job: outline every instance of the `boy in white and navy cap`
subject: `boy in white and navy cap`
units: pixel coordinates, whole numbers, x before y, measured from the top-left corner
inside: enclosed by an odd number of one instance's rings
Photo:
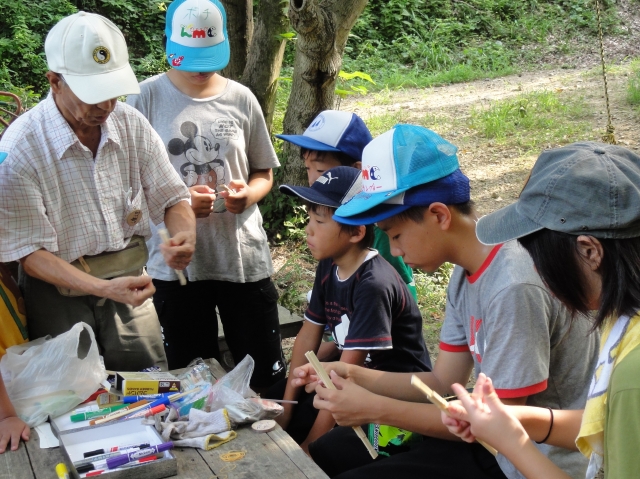
[[[373,226],[349,226],[336,223],[332,218],[334,211],[360,192],[362,187],[361,172],[354,168],[341,166],[328,170],[309,187],[282,185],[279,189],[286,194],[298,196],[306,202],[309,218],[306,230],[308,247],[315,259],[319,260],[312,296],[305,314],[305,321],[295,341],[291,361],[292,368],[306,364],[305,352],[318,350],[326,324],[331,330],[340,360],[376,370],[414,372],[430,370],[431,364],[422,333],[422,320],[416,303],[396,271],[370,245],[373,238]],[[306,451],[309,444],[330,430],[336,423],[327,411],[319,413],[313,406],[313,396],[290,385],[290,378],[272,387],[269,397],[300,401],[296,407],[285,403],[285,413],[278,421]],[[411,433],[402,433],[407,443]]]
[[[370,133],[364,122],[357,114],[349,112],[332,110],[326,110],[317,115],[302,135],[275,135],[277,137],[301,147],[301,157],[304,162],[310,185],[321,175],[326,171],[337,166],[348,166],[360,169],[363,150],[372,138]],[[413,297],[417,300],[417,294],[411,268],[407,266],[401,258],[391,255],[387,236],[374,226],[374,239],[372,247],[394,267],[408,287]]]
[[[363,181],[363,191],[337,210],[332,219],[343,224],[377,224],[390,238],[392,253],[404,257],[406,263],[430,272],[437,270],[445,261],[456,264],[448,286],[446,310],[440,336],[440,350],[433,371],[417,375],[441,395],[449,394],[451,383],[467,384],[471,370],[491,375],[501,400],[510,403],[579,410],[584,404],[597,349],[597,339],[588,335],[589,321],[583,317],[572,319],[571,315],[546,288],[536,273],[528,253],[514,241],[487,247],[475,235],[477,216],[470,198],[470,180],[460,171],[456,147],[432,131],[419,126],[400,124],[373,140],[364,150],[362,164],[369,174]],[[340,426],[352,426],[355,417],[358,422],[382,422],[423,434],[423,441],[409,450],[372,463],[350,427],[335,428],[310,446],[310,455],[330,477],[349,478],[428,477],[520,478],[519,472],[502,456],[495,457],[480,445],[440,439],[450,437],[435,406],[423,403],[422,394],[413,389],[406,375],[379,373],[341,363],[331,363],[338,392],[317,387],[316,407],[330,410]],[[581,454],[543,444],[539,448],[572,477],[584,477],[586,462]],[[310,371],[306,366],[293,371],[294,385],[300,386],[307,381]],[[365,395],[353,382],[369,391]],[[543,441],[544,434],[533,439]]]
[[[219,359],[217,308],[224,328],[225,338],[236,364],[248,354],[256,361],[250,385],[256,390],[263,390],[285,376],[284,358],[282,354],[276,290],[271,278],[273,267],[266,236],[257,204],[271,189],[273,178],[272,169],[279,166],[258,102],[249,89],[219,73],[228,63],[230,55],[226,13],[219,0],[174,0],[168,8],[166,18],[166,58],[171,70],[140,83],[141,94],[127,97],[127,102],[142,112],[161,137],[174,167],[191,192],[191,206],[197,217],[197,241],[193,262],[184,272],[189,284],[181,286],[174,272],[164,265],[160,251],[161,240],[155,232],[149,243],[150,255],[148,270],[157,289],[154,300],[164,332],[167,357],[170,368],[185,367],[195,357],[214,357]]]

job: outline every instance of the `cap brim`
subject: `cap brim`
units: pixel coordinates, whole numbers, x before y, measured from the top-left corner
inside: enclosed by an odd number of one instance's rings
[[[128,63],[126,66],[118,70],[94,75],[78,75],[64,74],[64,79],[75,95],[83,102],[89,104],[96,104],[122,96],[133,94],[140,94],[139,84],[131,67]]]
[[[507,241],[523,237],[545,228],[517,212],[518,203],[517,202],[479,219],[476,226],[476,234],[480,242],[489,245],[503,243]]]
[[[369,193],[364,191],[358,194],[347,203],[341,206],[336,213],[342,217],[349,217],[361,214],[368,211],[377,206],[393,198],[410,189],[410,187],[406,187],[389,192]],[[393,206],[403,206],[401,205],[390,205]]]
[[[230,57],[230,45],[228,40],[223,41],[217,45],[199,48],[183,46],[168,40],[165,51],[165,55],[170,66],[175,69],[183,71],[194,72],[216,72],[222,70],[228,65]]]
[[[343,217],[337,214],[334,214],[333,218],[336,222],[348,225],[352,225],[356,226],[373,224],[387,219],[409,209],[412,206],[406,205],[388,205],[382,204],[361,214],[347,217]]]
[[[290,196],[297,196],[311,203],[317,204],[333,208],[337,208],[341,205],[314,190],[310,187],[301,187],[285,185],[281,185],[279,188],[280,191]]]
[[[323,151],[332,151],[337,152],[342,151],[337,148],[331,146],[309,137],[301,135],[274,135],[278,138],[282,139],[298,146],[312,150]]]

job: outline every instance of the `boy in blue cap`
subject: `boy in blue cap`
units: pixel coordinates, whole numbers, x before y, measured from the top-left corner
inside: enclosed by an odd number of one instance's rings
[[[272,169],[279,166],[258,101],[248,88],[218,74],[228,63],[230,54],[225,11],[219,0],[174,0],[168,8],[166,18],[166,58],[172,68],[165,73],[149,78],[140,84],[140,95],[131,95],[126,99],[148,119],[165,144],[171,162],[191,192],[191,206],[196,216],[197,241],[192,262],[185,271],[189,283],[181,287],[174,271],[164,265],[160,248],[161,241],[155,229],[149,243],[150,256],[147,268],[156,288],[154,301],[163,330],[166,355],[171,369],[185,367],[195,357],[219,357],[217,309],[224,328],[225,338],[236,364],[248,354],[256,361],[250,386],[263,391],[286,375],[281,345],[276,289],[271,279],[273,268],[268,244],[257,203],[270,191],[273,181]]]
[[[470,199],[470,181],[459,169],[455,146],[428,129],[411,125],[398,125],[375,139],[363,151],[363,168],[376,172],[375,178],[363,179],[363,192],[337,210],[334,219],[344,224],[376,224],[389,235],[392,253],[403,257],[408,265],[435,272],[445,261],[456,264],[448,287],[446,311],[441,333],[440,352],[432,372],[418,373],[419,377],[442,396],[448,394],[453,383],[466,384],[473,368],[476,375],[482,372],[492,377],[499,397],[506,403],[565,409],[583,408],[597,349],[597,338],[588,335],[589,322],[580,316],[572,322],[571,314],[547,290],[537,274],[527,252],[515,242],[492,246],[481,244],[474,233],[477,216]],[[501,456],[494,457],[480,445],[455,442],[442,422],[435,406],[423,403],[424,396],[410,385],[410,375],[373,371],[338,362],[325,364],[338,390],[333,392],[318,385],[315,406],[330,412],[341,426],[372,422],[380,422],[422,433],[424,442],[410,450],[373,463],[360,449],[349,428],[337,428],[309,446],[311,457],[332,477],[348,478],[429,477],[466,478],[521,478],[511,463]],[[584,477],[586,463],[580,454],[543,444],[537,447],[574,478]],[[307,365],[292,372],[294,387],[313,382],[312,372]],[[544,441],[544,436],[533,439]]]
[[[342,361],[376,370],[416,372],[430,370],[430,360],[422,335],[422,320],[417,305],[397,273],[370,245],[373,237],[373,226],[342,225],[332,220],[333,212],[362,189],[361,171],[350,167],[336,167],[327,171],[314,182],[311,187],[279,186],[282,192],[300,197],[307,203],[309,222],[306,228],[308,246],[315,259],[319,260],[311,301],[305,314],[305,321],[295,341],[291,361],[292,369],[307,363],[304,354],[310,350],[317,352],[325,326],[329,326]],[[309,443],[332,429],[335,422],[329,413],[316,411],[311,405],[312,395],[307,395],[297,407],[285,403],[285,413],[278,421],[306,451]],[[280,387],[284,389],[283,400],[297,400],[301,391],[287,382]]]

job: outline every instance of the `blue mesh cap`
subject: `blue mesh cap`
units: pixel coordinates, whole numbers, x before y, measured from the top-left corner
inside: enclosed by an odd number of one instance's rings
[[[457,147],[445,140],[434,132],[426,128],[414,125],[398,124],[392,129],[375,138],[364,149],[362,162],[363,190],[349,202],[339,208],[336,214],[342,217],[347,217],[360,214],[380,204],[403,204],[403,199],[398,197],[411,188],[438,180],[455,172],[459,167],[457,156]]]
[[[297,196],[311,203],[322,205],[332,208],[337,208],[351,200],[355,195],[361,191],[362,185],[362,178],[361,171],[352,167],[339,166],[328,170],[315,181],[310,187],[283,185],[279,187],[280,191],[291,196]]]
[[[454,205],[468,202],[470,198],[470,181],[459,169],[444,177],[425,184],[416,186],[395,197],[393,204],[382,203],[362,213],[347,217],[343,217],[336,213],[332,218],[337,222],[350,225],[365,225],[377,223],[396,215],[414,206],[428,206],[436,202],[442,203],[446,205]]]

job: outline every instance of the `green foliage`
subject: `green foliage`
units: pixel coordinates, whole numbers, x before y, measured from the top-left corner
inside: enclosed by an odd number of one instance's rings
[[[26,100],[29,107],[49,89],[45,74],[48,69],[44,52],[44,41],[49,30],[62,18],[81,10],[100,14],[110,19],[122,30],[128,44],[131,64],[140,80],[169,68],[164,59],[162,40],[164,25],[164,14],[157,0],[49,0],[42,2],[31,0],[2,0],[3,20],[0,24],[0,90],[15,92]]]
[[[544,44],[551,35],[559,36],[596,35],[595,5],[593,0],[525,0],[517,2],[510,0],[371,0],[354,26],[344,60],[344,69],[366,71],[376,78],[380,87],[416,86],[421,87],[513,73],[519,64],[536,54],[522,47],[533,44]],[[604,10],[603,25],[605,32],[615,29],[616,16],[612,1],[601,1]]]
[[[640,111],[640,60],[633,61],[630,77],[628,82],[627,91],[627,101],[632,105],[636,106]]]
[[[29,0],[2,0],[2,12],[3,20],[0,24],[0,89],[17,93],[29,101],[32,92],[38,96],[48,88],[48,82],[44,75],[48,69],[44,54],[44,41],[49,30],[62,18],[77,11],[75,6],[67,0],[52,0],[44,2]]]
[[[583,98],[574,95],[570,96],[550,91],[539,91],[526,94],[522,94],[514,98],[495,102],[487,109],[480,108],[472,110],[470,126],[478,131],[484,136],[501,145],[508,140],[510,144],[514,144],[524,148],[537,151],[541,147],[552,142],[558,142],[565,141],[569,138],[576,140],[587,137],[591,131],[591,125],[585,119],[590,112]]]
[[[345,98],[350,95],[357,94],[365,95],[368,93],[368,89],[363,85],[357,85],[349,84],[350,90],[346,90],[346,83],[354,79],[361,79],[375,85],[375,83],[369,74],[358,71],[351,73],[345,72],[344,70],[340,70],[338,77],[338,82],[339,86],[335,88],[335,93],[341,98]]]
[[[444,263],[435,273],[423,273],[414,269],[414,278],[416,285],[419,306],[423,320],[423,335],[428,348],[432,355],[432,359],[436,353],[437,354],[439,342],[439,336],[445,309],[446,301],[446,292],[450,277],[454,266],[449,263]]]

